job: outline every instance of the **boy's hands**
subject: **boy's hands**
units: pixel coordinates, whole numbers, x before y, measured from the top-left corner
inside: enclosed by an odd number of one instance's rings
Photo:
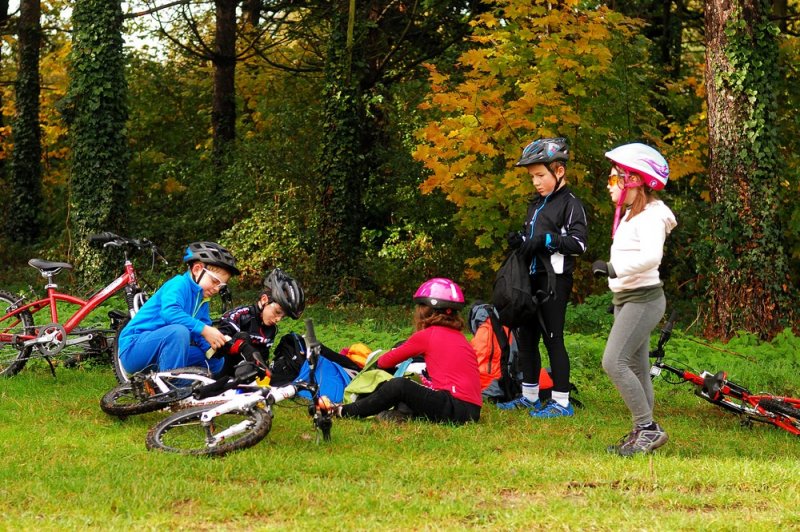
[[[216,350],[222,347],[227,341],[226,336],[217,329],[211,326],[206,325],[201,332],[201,334],[205,340],[209,343],[212,349]]]

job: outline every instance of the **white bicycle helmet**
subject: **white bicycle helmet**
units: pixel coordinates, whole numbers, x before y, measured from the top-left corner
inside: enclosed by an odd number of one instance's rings
[[[642,177],[645,185],[654,190],[660,190],[664,188],[669,178],[669,167],[665,158],[656,149],[641,143],[630,143],[618,147],[605,153],[606,157],[627,172],[632,172]],[[628,176],[625,176],[626,186]]]

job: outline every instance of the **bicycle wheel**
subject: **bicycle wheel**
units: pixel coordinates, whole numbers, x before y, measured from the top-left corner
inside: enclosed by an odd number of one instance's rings
[[[22,348],[10,342],[0,342],[0,376],[9,377],[18,373],[25,365],[31,354],[32,346]],[[22,312],[15,317],[4,320],[0,323],[0,332],[11,335],[30,333],[33,329],[33,317],[27,310]],[[11,293],[0,291],[0,314],[6,314],[19,298]]]
[[[191,396],[192,390],[192,384],[196,381],[169,375],[188,374],[209,376],[208,372],[201,368],[188,367],[172,370],[168,373],[161,373],[158,378],[170,388],[169,392],[160,393],[145,399],[140,398],[134,390],[134,383],[129,381],[118,385],[103,396],[100,402],[101,409],[108,414],[123,418],[131,416],[160,410]]]
[[[200,420],[201,415],[212,407],[204,406],[185,410],[174,414],[157,424],[147,433],[146,448],[191,455],[222,456],[230,452],[250,447],[258,443],[269,433],[272,423],[272,416],[270,412],[258,407],[245,411],[236,411],[223,414],[213,419],[211,433],[216,434],[236,424],[247,422],[246,428],[240,433],[232,436],[213,446],[209,446],[206,440],[207,432]]]
[[[777,399],[763,399],[757,404],[762,408],[767,411],[779,416],[788,417],[793,418],[790,420],[785,420],[789,423],[792,424],[795,428],[800,429],[800,406]]]

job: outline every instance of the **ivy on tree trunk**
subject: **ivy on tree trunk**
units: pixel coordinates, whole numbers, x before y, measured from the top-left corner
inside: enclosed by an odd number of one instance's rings
[[[368,129],[361,85],[365,69],[363,60],[360,55],[363,49],[359,42],[347,44],[348,4],[347,0],[339,0],[328,49],[328,59],[325,69],[323,131],[317,170],[321,195],[317,231],[316,252],[317,270],[320,274],[318,290],[320,294],[347,299],[353,296],[361,275],[359,267],[361,260],[362,196],[368,181],[367,155],[368,151]]]
[[[88,246],[87,237],[93,233],[103,231],[122,232],[126,224],[129,186],[127,168],[130,157],[125,129],[128,112],[126,99],[127,91],[124,68],[123,41],[121,34],[123,17],[119,0],[76,0],[72,14],[73,32],[69,86],[66,103],[63,107],[69,124],[73,151],[71,164],[70,199],[70,219],[73,230],[74,247],[84,282],[94,285],[106,280],[111,268],[108,255]]]
[[[706,335],[726,339],[741,329],[767,338],[793,321],[788,264],[778,220],[780,181],[780,167],[776,123],[778,73],[777,58],[777,28],[769,21],[770,3],[764,0],[707,0],[705,12],[706,36],[706,78],[709,128],[711,209],[708,236],[711,242],[710,271],[710,306],[706,323]]]
[[[20,13],[18,30],[19,42],[19,65],[16,83],[16,111],[12,127],[14,141],[7,199],[7,215],[6,228],[10,239],[19,242],[29,242],[36,239],[40,232],[39,216],[42,201],[41,134],[39,117],[40,101],[39,61],[42,32],[40,21],[41,9],[40,0],[23,0],[20,4]]]

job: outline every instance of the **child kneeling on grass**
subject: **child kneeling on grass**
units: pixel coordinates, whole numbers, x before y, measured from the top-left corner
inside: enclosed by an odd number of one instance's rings
[[[223,288],[231,277],[240,274],[234,258],[228,250],[216,243],[202,241],[189,244],[182,261],[188,265],[188,271],[169,280],[160,287],[123,329],[118,337],[120,362],[127,372],[132,373],[155,367],[162,371],[189,366],[207,367],[211,373],[217,373],[223,368],[223,359],[206,360],[206,353],[210,348],[219,349],[228,341],[224,334],[211,325],[208,301]]]
[[[411,357],[423,356],[430,384],[426,386],[406,378],[394,378],[381,385],[376,391],[352,404],[336,405],[336,414],[344,417],[369,417],[394,408],[393,412],[404,412],[412,417],[423,418],[436,422],[447,422],[459,424],[479,420],[482,402],[479,372],[475,352],[462,332],[465,324],[457,312],[466,304],[460,286],[450,280],[443,278],[434,278],[423,283],[414,294],[414,301],[417,305],[414,316],[415,333],[401,345],[381,356],[377,362],[378,368],[391,368]]]

